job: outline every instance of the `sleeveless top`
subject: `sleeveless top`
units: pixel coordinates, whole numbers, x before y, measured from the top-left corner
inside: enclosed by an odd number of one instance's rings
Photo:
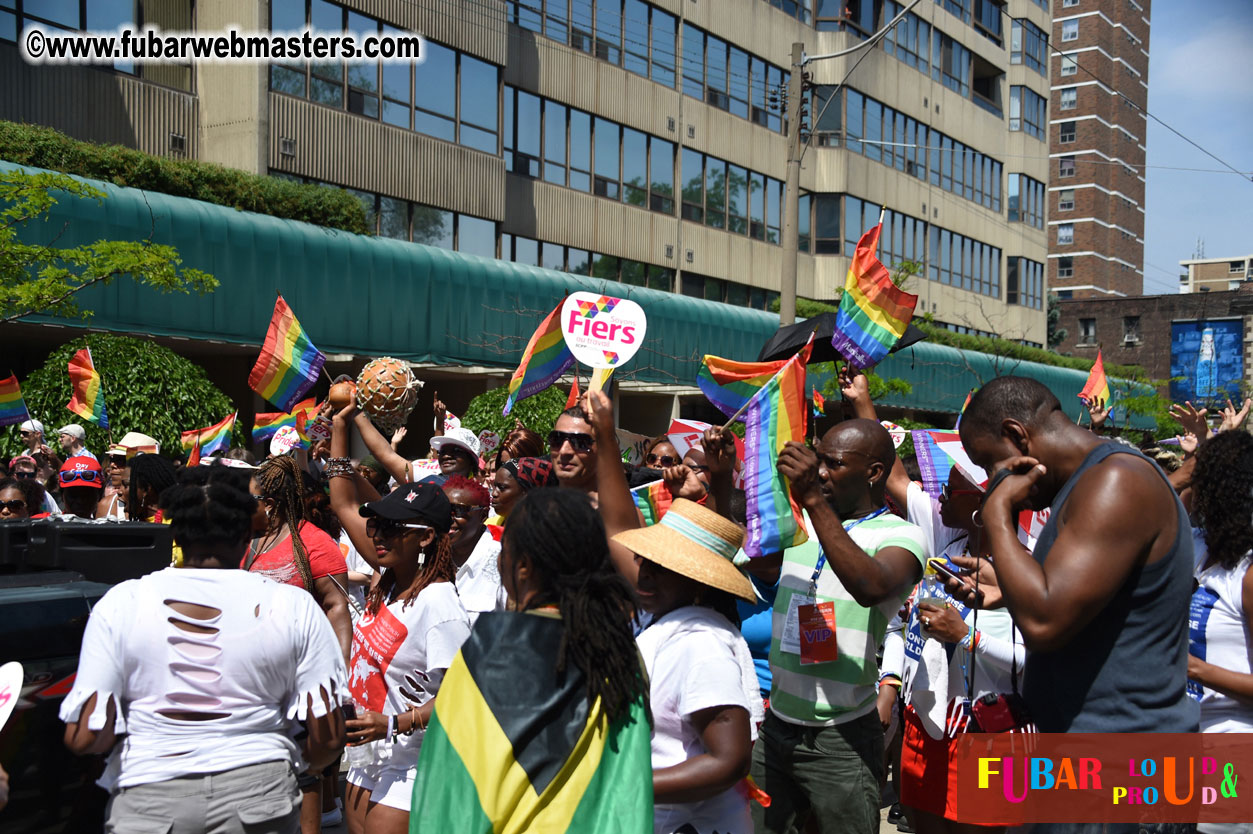
[[[1193,554],[1190,522],[1184,509],[1159,467],[1137,451],[1109,441],[1092,450],[1053,500],[1051,516],[1040,535],[1033,556],[1042,566],[1057,538],[1063,507],[1083,474],[1113,454],[1131,454],[1149,462],[1171,494],[1176,508],[1177,532],[1171,551],[1157,562],[1134,569],[1103,608],[1062,649],[1046,652],[1028,652],[1022,693],[1041,732],[1195,732],[1199,729],[1196,702],[1187,696],[1188,614],[1192,588]]]
[[[1203,531],[1197,530],[1194,534],[1194,541],[1197,587],[1193,593],[1189,622],[1191,654],[1218,667],[1246,675],[1253,672],[1253,647],[1250,643],[1243,606],[1243,583],[1246,574],[1253,564],[1253,554],[1246,554],[1234,568],[1228,569],[1218,564],[1207,566],[1208,550]],[[1189,694],[1200,703],[1202,732],[1253,732],[1253,705],[1190,680],[1188,684]]]

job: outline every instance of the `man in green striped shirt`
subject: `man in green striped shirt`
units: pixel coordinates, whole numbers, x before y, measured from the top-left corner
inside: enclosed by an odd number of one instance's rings
[[[770,708],[753,751],[752,779],[772,797],[769,809],[754,805],[756,831],[783,834],[801,831],[812,814],[821,832],[877,832],[879,821],[879,785],[883,770],[883,732],[876,709],[877,651],[889,623],[921,576],[927,555],[921,530],[885,510],[885,487],[896,454],[888,432],[874,420],[848,420],[829,430],[815,449],[791,442],[779,455],[778,468],[790,481],[792,493],[808,514],[810,541],[782,553],[780,583],[774,609],[770,661],[772,677]]]

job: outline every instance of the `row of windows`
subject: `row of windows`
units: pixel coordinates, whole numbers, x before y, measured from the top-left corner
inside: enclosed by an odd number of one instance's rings
[[[1047,141],[1045,133],[1047,121],[1047,99],[1027,87],[1015,85],[1010,90],[1009,131],[1022,131],[1042,141]]]
[[[427,39],[425,59],[419,66],[407,63],[275,62],[271,67],[271,89],[463,145],[494,155],[499,152],[497,98],[494,92],[499,86],[499,69],[494,65]],[[398,34],[399,30],[324,0],[273,0],[271,7],[271,30],[292,31],[309,27],[325,31]]]
[[[682,154],[682,215],[684,219],[773,243],[779,243],[784,190],[784,184],[780,181],[685,147]]]
[[[1039,310],[1043,309],[1044,281],[1044,264],[1021,257],[1010,257],[1007,262],[1006,285],[1006,302]]]
[[[1011,63],[1024,65],[1047,77],[1048,45],[1048,33],[1026,20],[1013,19],[1011,30]]]
[[[781,114],[769,107],[770,90],[782,93],[788,84],[789,73],[721,39],[685,22],[683,28],[682,67],[684,94],[777,132],[784,130]]]
[[[976,31],[1001,46],[1003,32],[1001,20],[1002,5],[994,0],[935,0],[936,4],[943,6],[945,10],[967,23],[972,24]]]
[[[930,252],[929,279],[998,299],[1001,294],[1000,270],[1001,266],[1001,250],[997,248],[935,226],[930,225]]]
[[[1043,230],[1045,221],[1045,184],[1023,174],[1010,174],[1008,182],[1008,219],[1012,222],[1022,222]]]
[[[809,23],[812,19],[812,6],[813,0],[765,0],[772,6],[783,11],[787,14],[805,23]]]

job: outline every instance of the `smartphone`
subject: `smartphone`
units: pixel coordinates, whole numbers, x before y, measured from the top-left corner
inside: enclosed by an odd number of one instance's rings
[[[945,563],[938,559],[931,559],[930,564],[936,571],[940,575],[946,579],[960,582],[964,578]]]

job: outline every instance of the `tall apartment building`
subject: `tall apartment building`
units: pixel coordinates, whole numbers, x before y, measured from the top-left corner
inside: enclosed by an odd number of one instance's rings
[[[1049,179],[1049,287],[1065,299],[1109,295],[1137,296],[1143,293],[1143,270],[1146,136],[1150,19],[1150,0],[1053,0],[1050,153],[1053,163]]]
[[[794,41],[816,56],[853,47],[903,10],[896,0],[343,0],[147,0],[17,1],[0,4],[0,41],[12,42],[25,24],[106,30],[137,20],[171,29],[303,29],[421,32],[429,50],[422,64],[291,63],[99,68],[26,66],[10,43],[0,43],[0,118],[47,123],[81,139],[119,142],[154,154],[182,154],[251,171],[340,186],[360,195],[379,234],[764,309],[779,294],[787,148],[782,104]],[[1042,344],[1045,340],[1046,186],[1048,179],[1048,0],[922,0],[875,49],[809,64],[806,127],[812,135],[801,173],[799,296],[830,300],[843,285],[854,244],[885,209],[880,258],[891,267],[911,260],[922,267],[907,289],[920,295],[918,310],[951,327]]]

